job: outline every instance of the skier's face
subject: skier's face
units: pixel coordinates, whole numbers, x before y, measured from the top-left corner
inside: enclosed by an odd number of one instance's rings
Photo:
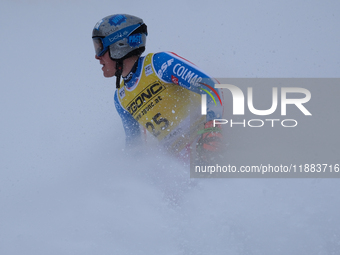
[[[99,63],[103,65],[103,67],[102,68],[104,77],[112,77],[115,75],[116,69],[116,62],[111,59],[109,55],[109,54],[108,50],[103,56],[99,57],[96,54],[95,58],[101,62]]]

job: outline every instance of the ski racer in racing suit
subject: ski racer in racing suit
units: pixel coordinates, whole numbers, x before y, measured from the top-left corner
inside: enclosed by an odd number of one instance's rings
[[[96,57],[103,65],[104,77],[116,76],[116,88],[114,99],[116,108],[122,120],[126,136],[126,146],[132,146],[142,141],[141,126],[151,133],[167,150],[171,154],[184,158],[194,151],[200,159],[207,159],[209,153],[218,150],[222,135],[219,126],[213,127],[212,119],[220,119],[222,115],[221,91],[214,89],[215,80],[210,77],[193,64],[172,52],[151,53],[145,56],[140,55],[145,49],[145,42],[147,33],[146,26],[140,18],[125,14],[116,14],[104,18],[98,22],[93,30],[92,36],[96,52]],[[201,115],[201,94],[216,95],[219,100],[218,105],[213,96],[207,97],[207,115]],[[119,83],[122,75],[123,81]]]

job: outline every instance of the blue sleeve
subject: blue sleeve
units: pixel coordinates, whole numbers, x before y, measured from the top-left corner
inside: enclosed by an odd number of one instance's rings
[[[203,94],[207,94],[207,121],[214,119],[222,118],[223,111],[222,102],[222,94],[220,89],[215,88],[215,84],[218,83],[216,80],[209,76],[192,63],[185,59],[179,56],[174,53],[168,52],[162,52],[154,54],[153,59],[153,66],[159,78],[168,83],[174,83],[196,93]]]
[[[134,145],[138,144],[142,142],[141,136],[141,132],[139,123],[135,120],[131,114],[122,107],[118,99],[117,89],[114,95],[114,100],[116,109],[122,120],[123,126],[125,131],[126,139],[126,143],[127,147],[130,147]]]

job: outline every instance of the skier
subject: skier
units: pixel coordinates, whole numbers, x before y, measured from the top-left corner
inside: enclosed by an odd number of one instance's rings
[[[220,99],[222,94],[218,89],[214,89],[215,80],[211,78],[190,62],[172,52],[151,53],[145,56],[140,56],[145,50],[147,31],[147,27],[141,18],[125,14],[114,14],[106,17],[97,22],[93,30],[92,37],[96,53],[95,58],[101,62],[104,77],[111,77],[116,76],[116,90],[114,96],[115,106],[122,120],[128,148],[142,142],[142,133],[140,125],[148,131],[164,146],[169,153],[181,158],[189,158],[191,152],[201,160],[205,161],[218,150],[221,143],[222,134],[219,126],[213,127],[213,119],[222,119],[222,101],[218,105],[211,95],[215,95]],[[201,94],[205,94],[209,94],[207,102],[206,115],[201,115]],[[121,76],[123,80],[120,84]]]

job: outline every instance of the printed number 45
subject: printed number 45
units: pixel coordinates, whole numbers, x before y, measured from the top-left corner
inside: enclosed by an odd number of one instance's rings
[[[163,123],[164,123],[162,127],[161,126],[161,130],[165,130],[169,125],[169,121],[165,118],[159,116],[161,116],[161,113],[157,113],[152,119],[157,126],[162,124]],[[159,136],[161,132],[156,130],[156,129],[153,123],[149,122],[146,123],[146,126],[147,130],[150,126],[152,130],[152,134],[156,137]]]

